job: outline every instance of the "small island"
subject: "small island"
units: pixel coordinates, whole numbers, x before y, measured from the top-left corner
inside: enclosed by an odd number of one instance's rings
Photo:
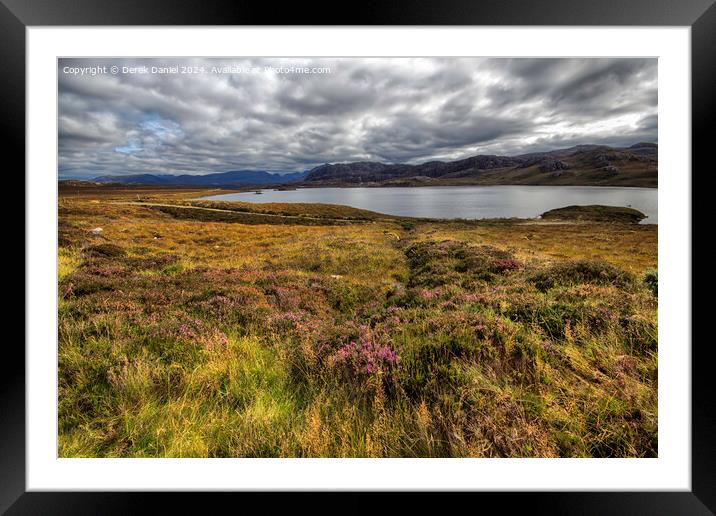
[[[565,207],[549,210],[540,216],[544,220],[604,222],[627,223],[637,224],[647,217],[646,215],[638,210],[632,208],[598,205],[590,205],[582,206],[573,205]]]

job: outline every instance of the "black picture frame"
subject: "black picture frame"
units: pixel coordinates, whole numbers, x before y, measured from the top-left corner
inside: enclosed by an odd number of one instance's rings
[[[28,26],[143,25],[524,25],[691,26],[692,63],[692,170],[711,171],[708,129],[713,124],[716,83],[716,5],[713,0],[510,0],[477,2],[469,0],[362,2],[340,19],[331,8],[288,2],[279,8],[267,2],[261,4],[242,1],[150,0],[99,1],[87,0],[0,0],[0,61],[3,71],[0,83],[0,120],[5,136],[5,158],[12,156],[15,170],[25,167],[25,31]],[[479,493],[480,502],[509,502],[510,509],[525,504],[531,512],[597,514],[713,514],[716,510],[716,420],[711,377],[710,340],[693,341],[692,350],[692,492],[588,493]],[[185,494],[25,492],[25,354],[15,341],[6,340],[0,380],[0,512],[11,514],[103,514],[141,512],[160,496],[164,512],[190,508]],[[342,508],[359,509],[358,498],[370,495],[353,493],[356,503],[341,503]],[[709,306],[693,305],[692,322]],[[413,495],[412,502],[422,503],[422,495]],[[692,268],[697,255],[692,244]]]

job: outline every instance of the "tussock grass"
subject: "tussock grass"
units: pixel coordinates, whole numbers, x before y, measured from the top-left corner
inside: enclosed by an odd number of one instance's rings
[[[74,249],[66,247],[60,247],[58,250],[58,281],[62,281],[66,277],[75,271],[81,263],[81,259],[78,252]]]
[[[59,455],[65,457],[637,457],[657,455],[657,292],[648,269],[656,265],[656,229],[616,224],[528,226],[516,221],[480,224],[371,219],[343,213],[345,224],[251,224],[182,218],[145,206],[62,198],[60,206],[59,293]],[[338,217],[333,208],[306,207],[305,216]],[[290,205],[291,216],[300,216],[301,205]],[[89,232],[99,225],[102,236]]]

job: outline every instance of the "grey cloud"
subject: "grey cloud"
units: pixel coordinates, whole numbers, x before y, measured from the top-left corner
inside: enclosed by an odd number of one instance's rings
[[[108,174],[157,173],[204,173],[247,168],[278,171],[302,170],[327,162],[365,160],[418,162],[436,159],[456,159],[480,153],[518,153],[583,143],[627,144],[657,140],[657,104],[656,59],[608,59],[368,58],[254,58],[220,59],[195,58],[129,59],[63,59],[59,61],[59,171],[62,176],[89,177]],[[99,66],[225,66],[256,67],[257,73],[211,74],[106,74],[94,76],[75,76],[63,73],[64,67]],[[263,71],[265,66],[280,67],[302,66],[331,68],[328,74],[277,74]]]

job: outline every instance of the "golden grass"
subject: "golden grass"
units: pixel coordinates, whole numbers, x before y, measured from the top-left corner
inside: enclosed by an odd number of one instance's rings
[[[610,224],[511,224],[507,223],[475,225],[449,224],[429,224],[421,224],[416,230],[418,239],[440,240],[447,238],[469,242],[473,244],[486,244],[505,249],[512,249],[523,260],[538,259],[554,261],[568,259],[595,259],[602,260],[634,273],[642,273],[645,269],[657,267],[658,229],[655,225]]]
[[[81,255],[77,250],[68,248],[58,248],[58,281],[61,281],[75,271],[81,265]]]
[[[59,304],[59,454],[63,457],[394,457],[471,456],[475,457],[652,456],[656,453],[656,300],[637,277],[657,264],[657,227],[614,224],[525,224],[518,222],[438,222],[377,220],[345,225],[244,224],[181,219],[145,206],[112,203],[130,200],[137,193],[113,191],[109,194],[60,198]],[[584,259],[605,261],[635,275],[633,285],[592,282],[559,284],[547,292],[538,292],[532,282],[535,271],[550,271],[551,264]],[[335,350],[358,338],[374,339],[399,352],[402,366],[365,377],[337,367]],[[158,202],[186,202],[189,192],[147,192]],[[312,216],[345,216],[349,211],[311,207],[304,212]],[[487,257],[508,272],[472,272]],[[301,214],[299,205],[256,208],[275,213]],[[479,246],[492,246],[509,258],[496,261]],[[415,255],[410,247],[420,242],[434,242]],[[442,277],[449,282],[435,287],[423,282]],[[89,232],[101,226],[101,236]]]

